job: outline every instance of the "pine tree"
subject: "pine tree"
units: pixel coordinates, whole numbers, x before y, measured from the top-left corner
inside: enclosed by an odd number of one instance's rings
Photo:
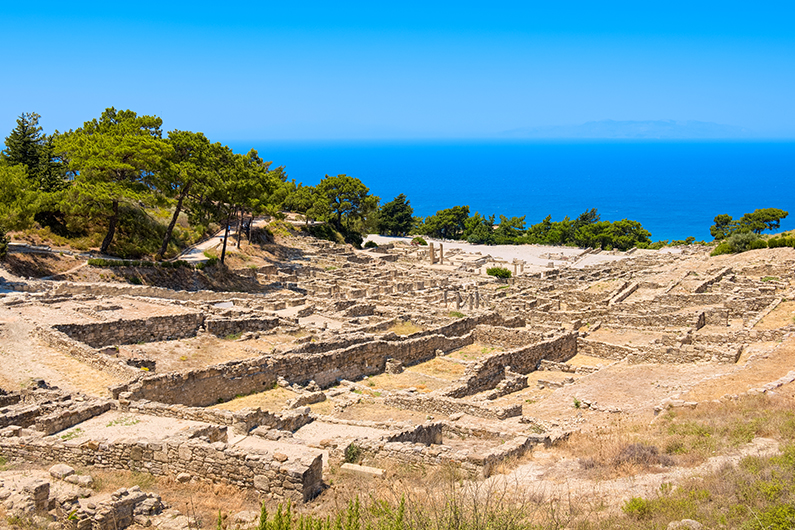
[[[10,165],[23,164],[27,169],[28,175],[32,176],[38,174],[44,148],[45,137],[42,133],[42,128],[37,124],[41,116],[35,113],[22,113],[17,120],[17,125],[5,140],[6,149],[2,153],[3,159]]]

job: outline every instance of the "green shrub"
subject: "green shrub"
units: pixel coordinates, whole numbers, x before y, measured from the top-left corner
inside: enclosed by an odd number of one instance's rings
[[[715,256],[727,254],[731,254],[732,252],[731,247],[725,242],[721,242],[710,254],[711,256]]]
[[[344,457],[346,463],[356,463],[360,461],[362,454],[362,450],[359,446],[352,442],[345,450]]]
[[[749,244],[748,249],[749,250],[761,249],[768,248],[768,246],[767,242],[763,239],[758,239],[754,241],[753,241]]]
[[[376,242],[372,241],[368,241],[364,244],[364,248],[378,248],[378,244]]]
[[[199,270],[202,270],[206,268],[215,266],[219,261],[219,258],[215,257],[211,257],[205,262],[203,262],[196,264],[195,268]]]
[[[488,275],[500,278],[506,279],[511,278],[511,272],[509,269],[502,267],[491,267],[486,270]]]
[[[768,240],[767,243],[769,248],[790,247],[795,247],[795,237],[783,236],[779,237],[774,237]]]
[[[650,502],[642,498],[637,497],[633,497],[622,506],[622,511],[629,516],[638,519],[644,519],[650,516],[652,511]]]
[[[458,311],[450,311],[448,314],[449,317],[456,318],[462,318],[466,315]]]
[[[415,245],[425,246],[427,243],[425,239],[419,236],[417,236],[412,239],[411,243]]]

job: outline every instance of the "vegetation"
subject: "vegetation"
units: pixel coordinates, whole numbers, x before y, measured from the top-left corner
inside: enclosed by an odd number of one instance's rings
[[[6,257],[9,242],[8,238],[1,226],[0,229],[0,260]]]
[[[743,233],[750,233],[758,235],[767,230],[777,230],[780,226],[780,221],[788,216],[788,212],[775,208],[765,208],[763,209],[758,209],[753,212],[744,214],[740,219],[734,220],[729,214],[723,214],[717,215],[714,219],[714,224],[710,229],[711,235],[717,240],[723,240],[729,238],[733,235]]]
[[[525,227],[525,216],[508,218],[502,215],[495,226],[495,216],[485,217],[477,212],[469,217],[469,206],[456,206],[449,209],[439,211],[434,215],[417,221],[415,229],[420,234],[449,239],[462,239],[474,244],[537,244],[560,245],[626,250],[635,246],[646,248],[651,244],[650,233],[642,227],[640,223],[626,219],[614,222],[602,221],[596,209],[588,210],[573,220],[567,217],[558,222],[553,222],[550,215],[535,225]]]
[[[511,272],[509,269],[502,267],[491,267],[486,270],[487,275],[493,276],[499,278],[507,279],[511,277]]]
[[[126,258],[153,257],[157,262],[223,227],[226,236],[219,258],[223,263],[231,230],[236,228],[237,246],[255,214],[279,215],[280,209],[291,208],[310,217],[333,223],[333,235],[358,246],[361,242],[361,233],[374,224],[379,200],[357,179],[344,175],[326,176],[316,188],[286,181],[284,168],[273,168],[254,149],[244,155],[235,153],[228,147],[210,140],[201,133],[174,130],[164,136],[161,118],[108,107],[100,116],[64,133],[43,134],[37,113],[23,113],[7,139],[0,160],[0,221],[9,231],[32,231],[51,241],[84,249],[98,247],[99,252]]]
[[[551,215],[528,227],[525,217],[470,215],[470,206],[456,205],[426,217],[413,217],[413,208],[404,193],[381,205],[362,180],[343,174],[324,177],[315,187],[288,181],[284,167],[273,168],[253,150],[241,155],[199,133],[174,129],[164,135],[162,119],[112,107],[72,131],[44,134],[38,113],[22,113],[5,141],[5,148],[0,155],[0,222],[9,232],[28,231],[53,242],[84,250],[96,248],[103,253],[124,258],[158,261],[223,228],[225,237],[219,260],[224,263],[230,233],[235,229],[238,248],[255,215],[279,216],[284,208],[304,215],[307,230],[314,236],[361,247],[364,233],[377,232],[390,235],[416,234],[479,244],[532,244],[565,245],[603,249],[660,248],[665,245],[694,244],[695,238],[651,243],[650,233],[634,220],[603,221],[595,207],[575,217],[552,222]],[[793,237],[774,238],[767,242],[759,236],[763,231],[777,229],[788,212],[775,208],[763,208],[736,219],[726,214],[716,216],[710,233],[721,243],[715,253],[737,252],[767,246],[795,246]],[[427,243],[419,236],[412,239],[415,244]]]
[[[379,234],[395,236],[407,235],[411,230],[414,224],[413,213],[413,209],[410,205],[410,203],[404,194],[399,194],[396,198],[382,205],[378,213],[378,221],[377,225]]]

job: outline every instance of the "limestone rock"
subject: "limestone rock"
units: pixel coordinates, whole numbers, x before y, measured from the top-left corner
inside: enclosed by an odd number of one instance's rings
[[[65,464],[56,464],[49,469],[49,472],[52,477],[62,480],[69,476],[74,474],[75,470],[71,467]]]

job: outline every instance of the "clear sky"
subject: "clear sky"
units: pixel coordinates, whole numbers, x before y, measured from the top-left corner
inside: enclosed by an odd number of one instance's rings
[[[0,91],[0,126],[9,132],[21,111],[40,113],[45,130],[76,128],[110,106],[163,117],[165,130],[177,128],[204,132],[213,140],[417,138],[479,138],[516,128],[576,124],[594,120],[698,120],[745,127],[765,137],[795,137],[795,4],[791,0],[774,2],[644,1],[443,2],[423,1],[226,2],[139,0],[128,2],[45,2],[4,2],[0,11],[0,47],[3,51]]]

